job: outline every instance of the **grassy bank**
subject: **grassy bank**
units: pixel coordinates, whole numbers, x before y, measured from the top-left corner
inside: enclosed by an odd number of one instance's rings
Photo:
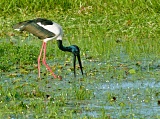
[[[38,2],[36,1],[25,1],[21,0],[17,1],[11,0],[13,1],[2,1],[0,5],[1,11],[1,15],[0,19],[1,23],[0,27],[1,29],[0,34],[1,38],[1,42],[6,41],[2,39],[8,39],[9,42],[5,42],[5,44],[9,45],[9,43],[16,39],[26,39],[29,34],[24,35],[16,32],[12,30],[12,25],[20,21],[31,19],[38,17],[44,17],[55,21],[62,25],[64,32],[64,44],[67,45],[71,44],[75,44],[79,45],[82,51],[83,57],[91,57],[103,59],[107,59],[111,57],[115,52],[121,52],[118,47],[121,47],[125,53],[131,58],[137,58],[142,55],[148,57],[154,54],[155,57],[159,57],[160,50],[159,45],[159,35],[160,31],[159,26],[159,13],[160,3],[153,1],[146,1],[142,0],[138,1],[123,1],[119,0],[115,1],[110,1],[106,2],[102,0],[98,2],[92,1],[81,1],[77,0],[76,2],[71,1],[60,1],[58,0],[52,3],[52,1],[46,1],[48,2],[42,0]],[[56,51],[59,53],[55,57],[59,56],[63,56],[60,51]],[[1,47],[3,55],[6,55],[3,51],[6,48]],[[35,37],[31,37],[27,39],[36,39]],[[13,49],[15,47],[9,46]],[[54,47],[56,50],[57,48],[55,45]],[[11,43],[10,45],[16,45]],[[31,46],[25,46],[28,47],[33,47]],[[36,55],[35,53],[31,55]],[[32,43],[36,42],[36,40]],[[7,56],[11,54],[7,54]]]

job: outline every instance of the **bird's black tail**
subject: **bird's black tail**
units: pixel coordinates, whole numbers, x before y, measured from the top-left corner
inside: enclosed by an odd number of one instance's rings
[[[23,28],[32,21],[30,20],[26,20],[28,21],[20,22],[17,24],[13,25],[13,29],[20,31],[23,31]]]

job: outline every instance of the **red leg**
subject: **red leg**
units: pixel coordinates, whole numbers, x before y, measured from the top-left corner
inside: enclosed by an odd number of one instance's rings
[[[44,42],[43,42],[40,52],[39,56],[38,57],[38,78],[40,78],[40,62],[41,56],[44,46]]]
[[[57,76],[53,73],[51,69],[46,62],[46,42],[44,42],[43,50],[44,50],[43,60],[42,61],[43,63],[50,72],[54,78],[57,78]]]

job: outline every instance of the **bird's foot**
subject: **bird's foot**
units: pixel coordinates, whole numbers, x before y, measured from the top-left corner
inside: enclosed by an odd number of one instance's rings
[[[62,76],[58,76],[56,77],[60,80],[62,80]]]
[[[37,81],[42,79],[42,78],[38,76],[37,79]]]
[[[62,76],[59,76],[54,74],[54,76],[52,73],[52,76],[56,79],[62,80]]]

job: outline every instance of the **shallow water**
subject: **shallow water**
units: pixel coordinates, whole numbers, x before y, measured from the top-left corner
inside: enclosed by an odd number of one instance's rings
[[[16,82],[20,83],[18,85],[28,84],[33,85],[33,89],[38,83],[41,91],[48,95],[52,95],[54,91],[54,98],[61,96],[66,97],[65,104],[61,106],[61,111],[65,114],[69,110],[74,110],[73,117],[76,118],[110,118],[114,119],[119,118],[144,118],[148,119],[152,118],[153,119],[160,118],[160,106],[157,101],[160,100],[160,71],[159,67],[154,68],[150,69],[151,68],[146,68],[146,64],[141,66],[140,71],[135,69],[135,72],[129,74],[125,72],[131,70],[128,68],[133,68],[134,63],[130,64],[124,63],[124,64],[117,62],[117,64],[111,65],[108,63],[100,63],[97,61],[89,61],[84,65],[90,64],[85,70],[85,75],[87,76],[82,77],[79,70],[77,68],[77,78],[73,78],[73,72],[69,70],[65,70],[71,65],[67,65],[62,72],[60,72],[64,79],[61,81],[53,79],[50,75],[42,73],[42,80],[36,81],[37,73],[37,69],[31,67],[28,72],[22,71],[14,71],[7,73],[1,73],[1,86],[8,86],[12,87]],[[76,99],[75,96],[76,95],[75,91],[82,89],[79,87],[83,87],[85,91],[90,91],[91,95],[82,99]],[[42,71],[47,72],[43,66]]]
[[[94,92],[95,98],[95,102],[92,103],[94,104],[89,104],[85,106],[97,110],[100,110],[105,109],[106,113],[106,114],[110,115],[111,118],[117,118],[123,115],[124,117],[131,114],[131,117],[137,118],[139,117],[143,117],[148,118],[155,117],[155,115],[160,116],[160,107],[157,102],[158,98],[153,95],[156,95],[151,93],[159,92],[160,86],[160,82],[158,82],[154,80],[140,80],[136,81],[127,81],[116,82],[118,81],[105,82],[98,84],[95,85],[96,89]],[[105,98],[104,100],[105,95],[107,95],[107,93],[111,93],[111,92],[115,94],[116,100],[112,106],[109,101],[109,104]],[[93,111],[93,113],[91,112],[87,113],[90,115],[91,114],[93,115],[91,116],[98,117],[98,111]],[[146,90],[151,91],[150,93],[146,94],[145,95]],[[119,105],[121,104],[119,103],[124,103],[124,107]],[[84,114],[87,114],[85,111]]]

